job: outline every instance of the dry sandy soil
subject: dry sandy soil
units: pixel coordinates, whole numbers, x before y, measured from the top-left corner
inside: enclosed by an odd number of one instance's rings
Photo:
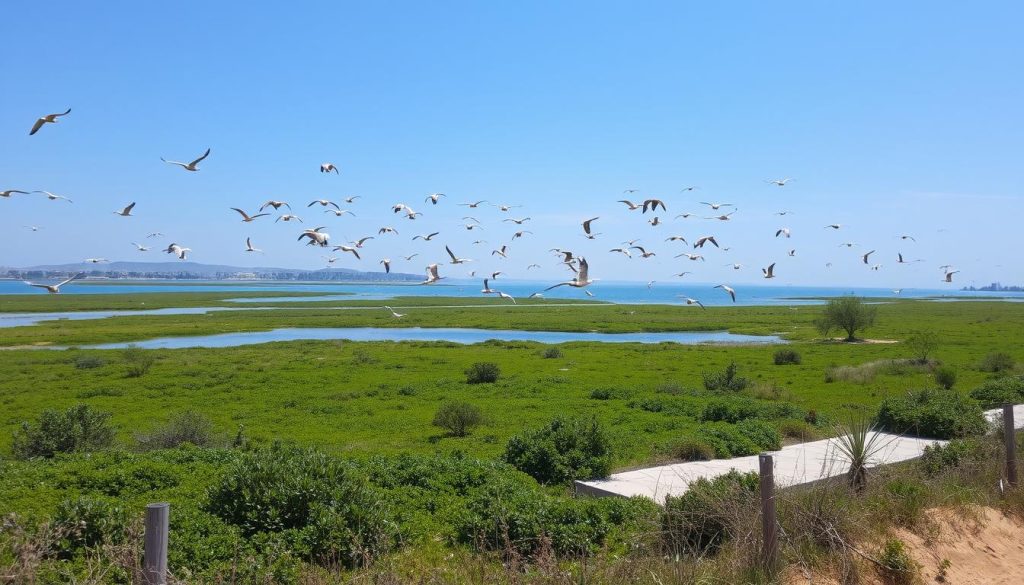
[[[919,534],[899,529],[894,535],[905,543],[908,552],[921,569],[919,583],[928,585],[942,583],[950,585],[1007,585],[1024,583],[1024,523],[1019,519],[1006,516],[994,508],[976,508],[966,514],[940,509],[928,511],[927,527]],[[839,585],[840,581],[834,575],[808,574],[798,570],[791,570],[782,581],[788,585]],[[877,585],[887,583],[882,578],[866,570],[861,573],[863,583]],[[947,564],[944,573],[941,568],[943,564]]]

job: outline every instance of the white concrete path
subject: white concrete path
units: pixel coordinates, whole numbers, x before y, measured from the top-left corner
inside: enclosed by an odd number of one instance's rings
[[[757,455],[730,459],[681,463],[612,474],[608,479],[575,482],[576,493],[598,496],[646,496],[660,503],[669,495],[680,495],[686,491],[690,483],[700,478],[710,479],[725,474],[734,469],[742,473],[760,470]],[[789,446],[771,453],[774,457],[776,484],[783,487],[809,483],[846,473],[849,463],[836,446],[834,438]],[[945,444],[946,441],[901,436],[878,432],[882,446],[869,467],[904,461],[922,456],[925,445]],[[1024,428],[1024,405],[1016,405],[1014,409],[1015,428]],[[985,412],[989,420],[995,422],[1001,420],[1002,408]]]

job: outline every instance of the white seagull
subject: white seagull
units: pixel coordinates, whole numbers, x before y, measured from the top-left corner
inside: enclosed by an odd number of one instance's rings
[[[445,245],[445,249],[451,259],[451,264],[460,264],[472,261],[471,259],[465,259],[457,257],[451,250],[449,246]]]
[[[246,247],[245,251],[248,252],[261,252],[263,251],[259,249],[254,247],[251,242],[251,238],[247,236],[246,241]]]
[[[40,193],[45,194],[48,199],[52,201],[60,200],[64,200],[69,203],[73,203],[72,200],[64,196],[54,194],[48,191],[33,191],[36,193]]]
[[[162,161],[169,164],[181,166],[185,170],[193,172],[200,170],[197,166],[199,163],[209,156],[212,149],[208,148],[203,155],[192,161],[186,164],[182,162],[167,160],[161,157]]]
[[[183,247],[175,243],[171,243],[164,251],[167,253],[173,254],[180,259],[184,260],[186,259],[187,253],[191,251],[191,248]]]
[[[388,310],[394,318],[401,318],[405,316],[406,314],[397,313],[392,307],[388,306],[384,306],[384,308]]]
[[[439,272],[438,266],[435,262],[434,264],[427,265],[426,270],[427,278],[419,284],[427,285],[435,283],[444,277],[440,277]]]
[[[579,267],[576,276],[573,280],[559,283],[544,289],[547,291],[562,286],[570,286],[576,288],[583,288],[595,282],[589,278],[589,266],[585,258],[579,257]]]
[[[340,174],[338,168],[332,163],[327,162],[320,165],[320,173],[326,173],[333,172],[336,174]]]
[[[82,272],[56,284],[51,285],[34,283],[27,281],[23,281],[29,286],[46,289],[49,294],[60,294],[60,287],[61,287],[73,281],[84,277],[86,273]]]
[[[283,201],[271,200],[267,200],[259,209],[259,211],[263,211],[266,207],[271,207],[277,211],[281,206],[286,206],[290,211],[291,207],[287,202]]]
[[[71,112],[71,108],[68,108],[65,112],[46,115],[37,119],[30,131],[29,135],[33,135],[47,123],[57,123],[59,117],[65,116]]]
[[[231,209],[237,212],[241,215],[242,219],[241,221],[247,223],[251,222],[260,217],[267,216],[270,214],[268,213],[259,213],[251,216],[241,209],[232,207]]]
[[[113,211],[113,213],[124,217],[130,217],[132,210],[136,204],[135,202],[132,202],[128,205],[120,210]]]
[[[720,284],[715,286],[714,288],[720,288],[729,294],[731,298],[734,303],[736,302],[736,297],[734,289],[724,284]]]

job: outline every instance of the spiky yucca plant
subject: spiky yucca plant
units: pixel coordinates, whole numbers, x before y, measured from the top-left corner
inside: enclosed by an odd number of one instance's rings
[[[887,442],[884,436],[878,432],[879,428],[874,421],[864,416],[853,418],[845,428],[838,428],[835,442],[838,450],[851,462],[847,475],[850,485],[855,491],[860,492],[866,487],[868,479],[868,464],[873,457],[886,446]]]

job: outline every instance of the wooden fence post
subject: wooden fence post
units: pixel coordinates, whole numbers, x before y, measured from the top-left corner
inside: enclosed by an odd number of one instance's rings
[[[778,530],[776,510],[776,502],[774,492],[774,463],[772,455],[764,453],[759,455],[760,479],[760,495],[762,515],[763,549],[763,561],[769,572],[777,566],[778,548]]]
[[[167,560],[169,521],[169,503],[153,503],[146,506],[144,545],[143,572],[146,585],[166,585],[167,579]]]
[[[1018,483],[1018,479],[1016,457],[1016,435],[1015,430],[1013,404],[1003,404],[1003,411],[1004,431],[1006,458],[1006,470],[1008,483],[1011,487],[1015,487]]]

